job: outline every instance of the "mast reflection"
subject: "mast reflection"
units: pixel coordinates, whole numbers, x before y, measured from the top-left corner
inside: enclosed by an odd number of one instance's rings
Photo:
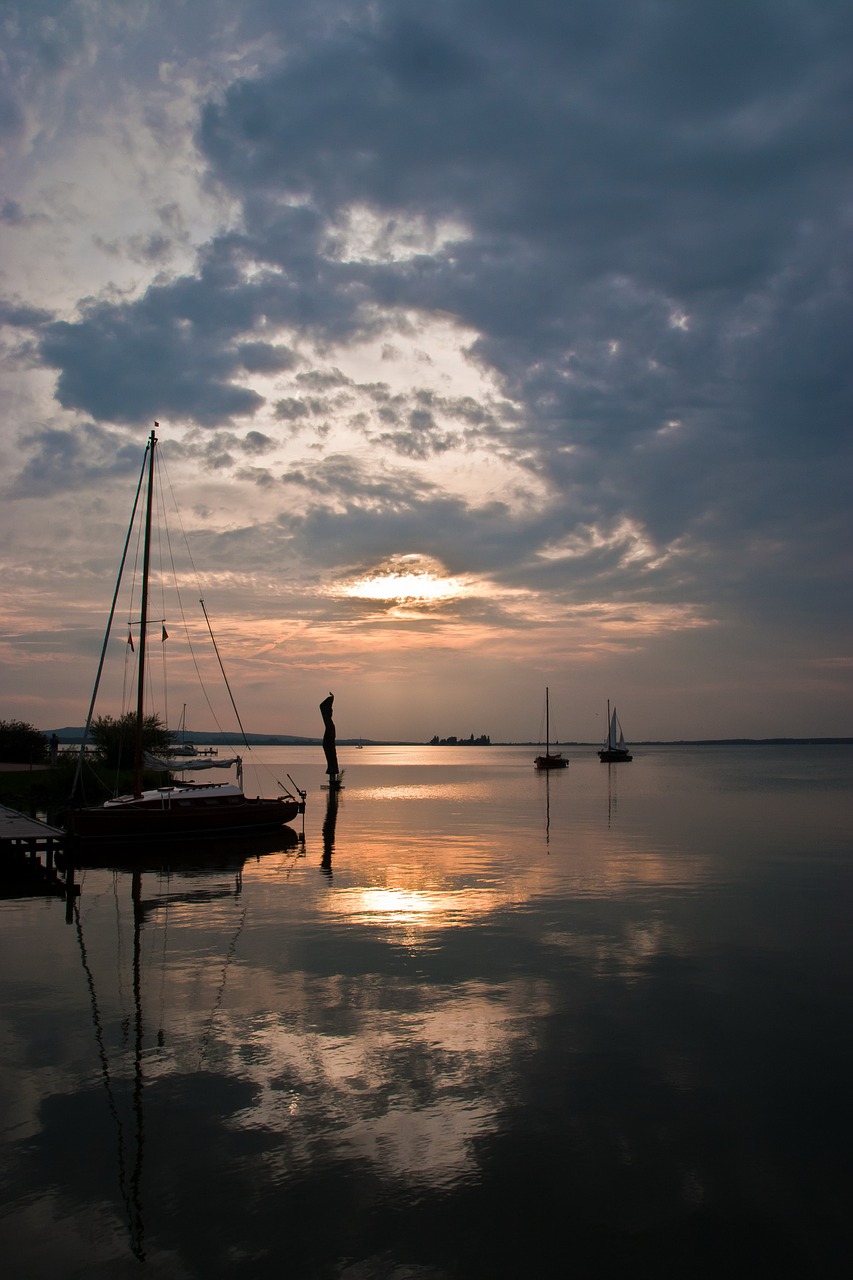
[[[286,851],[299,844],[295,831],[281,831],[244,842],[210,842],[195,848],[159,846],[141,851],[131,864],[124,855],[113,862],[109,851],[101,850],[92,867],[112,870],[119,950],[122,930],[119,888],[129,877],[132,914],[132,936],[129,960],[132,996],[132,1019],[121,1019],[121,1039],[118,1049],[109,1049],[106,1021],[93,965],[84,934],[80,886],[75,884],[75,871],[82,869],[79,864],[66,866],[66,883],[77,891],[68,895],[81,963],[85,975],[102,1085],[115,1135],[118,1194],[123,1208],[130,1251],[139,1263],[145,1262],[144,1183],[146,1136],[144,1060],[146,1056],[146,1032],[155,1033],[146,1016],[143,982],[143,941],[154,921],[171,907],[205,907],[218,899],[241,898],[243,869],[248,857]],[[215,1020],[221,1006],[228,973],[246,919],[244,907],[225,953],[211,1009],[200,1040],[198,1070],[202,1068]],[[101,974],[100,984],[122,983],[121,969],[128,964],[127,952],[115,971]],[[157,877],[166,890],[147,897],[143,895],[145,877]],[[162,1052],[167,1041],[163,1025],[156,1028],[156,1048]],[[226,884],[212,884],[205,880],[211,873],[229,876]],[[182,873],[182,883],[176,888],[172,881],[173,870]],[[167,969],[164,931],[163,972]],[[122,1098],[129,1099],[123,1115]]]

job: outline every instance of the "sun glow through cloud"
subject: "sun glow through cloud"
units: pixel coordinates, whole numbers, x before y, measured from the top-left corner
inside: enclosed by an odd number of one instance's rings
[[[358,580],[346,588],[346,594],[365,599],[427,602],[453,598],[463,595],[467,589],[455,578],[438,579],[424,573],[383,575]]]
[[[445,575],[441,566],[428,558],[415,555],[396,557],[387,568],[377,570],[351,582],[343,590],[344,595],[360,599],[429,604],[457,598],[470,593],[470,588],[458,578]]]

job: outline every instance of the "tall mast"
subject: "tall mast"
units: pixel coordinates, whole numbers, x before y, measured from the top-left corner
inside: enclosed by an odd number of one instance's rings
[[[142,793],[143,755],[144,686],[147,628],[148,599],[154,470],[154,451],[157,442],[154,429],[149,436],[148,457],[148,477],[143,552],[142,589],[138,669],[135,754],[134,761],[134,796],[139,797]],[[155,423],[155,428],[160,424]]]
[[[546,685],[546,756],[549,755],[550,737],[549,714],[549,690]]]

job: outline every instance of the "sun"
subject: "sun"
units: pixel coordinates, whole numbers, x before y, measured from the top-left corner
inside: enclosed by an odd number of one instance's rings
[[[444,567],[430,557],[409,554],[394,557],[384,566],[346,584],[343,589],[344,594],[353,598],[401,603],[435,603],[460,597],[468,593],[468,587],[461,579],[445,574]]]

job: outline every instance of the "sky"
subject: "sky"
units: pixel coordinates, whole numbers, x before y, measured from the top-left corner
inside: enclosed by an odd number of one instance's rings
[[[846,0],[405,0],[65,0],[0,4],[0,716],[50,728],[84,723],[133,492],[153,421],[205,599],[246,729],[320,736],[319,701],[333,689],[338,736],[409,740],[489,734],[493,741],[540,741],[548,686],[553,738],[599,740],[611,699],[630,739],[851,735],[851,441],[853,10]],[[186,700],[191,728],[212,728],[178,666],[169,716]]]

